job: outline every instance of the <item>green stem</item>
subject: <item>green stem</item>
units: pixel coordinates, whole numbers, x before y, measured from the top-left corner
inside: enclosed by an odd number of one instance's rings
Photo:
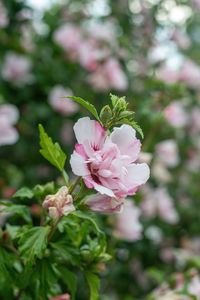
[[[66,186],[70,185],[69,184],[69,178],[65,170],[63,168],[62,173],[62,175],[64,179]]]
[[[69,189],[69,194],[71,194],[74,190],[75,188],[78,184],[81,179],[81,176],[77,177],[76,181],[74,183]]]
[[[62,218],[62,215],[61,217],[56,220],[56,221],[52,226],[47,238],[47,243],[49,243],[52,237],[56,230],[58,224]]]

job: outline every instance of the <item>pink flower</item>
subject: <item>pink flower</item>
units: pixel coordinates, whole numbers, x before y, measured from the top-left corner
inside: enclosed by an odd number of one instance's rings
[[[122,213],[118,214],[117,217],[115,232],[114,232],[116,236],[120,237],[124,240],[129,241],[133,241],[137,240],[141,238],[142,226],[139,221],[140,212],[139,208],[135,207],[132,200],[126,200]]]
[[[173,202],[167,191],[165,187],[160,187],[154,190],[148,186],[146,186],[142,189],[143,199],[143,200],[141,204],[141,208],[144,215],[145,216],[151,218],[157,215],[163,220],[171,224],[173,224],[177,223],[179,218],[177,213],[173,205]]]
[[[186,60],[183,65],[180,71],[180,73],[179,80],[184,83],[190,87],[195,89],[199,89],[200,85],[199,86],[200,78],[200,66],[196,64],[191,60]]]
[[[198,276],[196,276],[198,275],[194,276],[188,287],[188,292],[192,295],[197,297],[197,300],[200,300],[200,280]]]
[[[8,24],[9,23],[8,16],[7,12],[1,1],[1,0],[0,1],[0,28],[5,28]]]
[[[173,140],[166,140],[162,142],[161,142],[156,145],[156,152],[159,160],[165,165],[169,167],[173,167],[177,166],[179,162],[179,158],[177,145],[175,141]]]
[[[73,140],[74,140],[74,135],[72,122],[68,121],[69,122],[64,123],[63,127],[61,128],[60,135],[61,140],[63,144],[67,145],[71,145]]]
[[[199,9],[200,9],[200,0],[193,0],[193,2],[196,8]]]
[[[79,176],[82,176],[87,187],[96,189],[100,194],[104,194],[111,197],[122,197],[135,194],[140,185],[142,185],[149,179],[149,168],[147,164],[138,164],[134,163],[137,159],[140,153],[141,143],[135,136],[136,132],[130,125],[123,125],[119,128],[115,128],[110,136],[106,136],[106,132],[102,126],[98,122],[86,117],[78,120],[74,127],[75,135],[78,141],[76,145],[70,161],[73,173]]]
[[[78,52],[79,54],[79,61],[82,66],[89,71],[91,71],[92,72],[96,70],[99,65],[99,61],[106,58],[110,53],[110,51],[106,48],[101,47],[101,45],[95,40],[91,39],[84,42],[83,42]]]
[[[128,83],[127,78],[125,74],[122,69],[121,65],[119,63],[116,59],[109,59],[103,64],[94,72],[90,75],[89,80],[90,84],[92,85],[94,89],[102,91],[105,91],[111,88],[121,91],[125,90],[128,86]]]
[[[9,145],[15,143],[18,139],[18,135],[19,137],[17,130],[12,126],[17,123],[19,117],[19,113],[17,109],[14,105],[9,104],[5,104],[5,105],[0,106],[0,146],[5,145]]]
[[[180,30],[181,29],[175,28],[175,30],[174,30],[171,38],[180,48],[184,50],[188,49],[191,45],[191,42],[187,34]]]
[[[61,294],[63,295],[59,295],[51,298],[50,300],[70,300],[70,298],[71,298],[69,294]]]
[[[157,78],[165,82],[170,84],[175,83],[179,81],[179,71],[177,70],[173,70],[169,68],[165,65],[163,65],[158,69],[157,74]]]
[[[180,101],[173,101],[165,108],[164,113],[165,116],[170,125],[171,125],[178,128],[182,127],[186,125],[188,121],[188,118],[186,113]]]
[[[42,206],[47,210],[49,211],[49,216],[52,218],[59,218],[62,216],[70,214],[71,212],[75,210],[75,208],[73,204],[73,200],[71,195],[68,194],[68,188],[65,186],[64,186],[59,189],[59,191],[54,195],[47,195],[45,199]]]
[[[99,193],[96,194],[91,196],[86,200],[86,206],[87,204],[90,208],[92,210],[99,213],[104,214],[118,213],[121,212],[124,204],[125,200],[124,198],[116,197],[110,197],[106,195],[103,195]]]
[[[63,25],[54,32],[53,38],[56,43],[66,51],[78,51],[82,43],[82,33],[80,28],[75,26],[71,24],[67,24]]]
[[[27,83],[31,83],[33,80],[33,76],[30,74],[31,62],[27,57],[13,53],[10,52],[6,54],[3,65],[2,70],[2,76],[4,80],[11,82],[17,85],[21,86]]]
[[[69,116],[72,115],[77,112],[78,108],[78,106],[74,101],[63,97],[70,96],[74,95],[73,94],[71,90],[63,88],[61,85],[57,85],[53,87],[54,88],[50,91],[49,98],[49,102],[53,109],[63,115]]]

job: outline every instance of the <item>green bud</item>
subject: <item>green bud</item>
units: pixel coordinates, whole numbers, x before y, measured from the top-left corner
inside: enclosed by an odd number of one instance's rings
[[[112,117],[112,111],[110,107],[108,106],[110,105],[107,105],[103,107],[100,113],[100,118],[103,123],[104,124],[105,124],[110,121],[110,120]]]
[[[117,103],[119,99],[119,97],[117,97],[117,96],[110,93],[110,96],[113,107],[115,107],[115,106]]]

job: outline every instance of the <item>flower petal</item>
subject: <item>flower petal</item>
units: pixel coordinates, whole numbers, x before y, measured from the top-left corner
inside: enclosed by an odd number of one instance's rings
[[[130,158],[129,162],[130,161],[133,162],[138,158],[140,151],[141,145],[140,140],[137,139],[135,135],[136,135],[136,132],[131,126],[127,125],[122,125],[122,126],[118,128],[114,128],[114,129],[110,137],[113,143],[115,143],[118,147],[120,151],[121,155],[129,156]]]
[[[78,176],[85,176],[90,174],[90,172],[85,163],[85,161],[84,157],[79,154],[78,154],[75,150],[71,156],[70,162],[72,169],[73,173]]]
[[[89,206],[91,210],[104,214],[107,214],[120,212],[124,203],[124,199],[122,198],[116,198],[110,197],[106,195],[102,195],[98,193],[89,197],[86,201],[86,205],[88,205]]]
[[[89,117],[86,117],[79,119],[75,125],[74,124],[74,129],[75,135],[77,139],[78,143],[82,144],[87,140],[89,141],[91,146],[96,148],[100,148],[103,145],[105,137],[106,137],[106,132],[102,126],[96,121],[94,120],[90,120],[90,118]]]

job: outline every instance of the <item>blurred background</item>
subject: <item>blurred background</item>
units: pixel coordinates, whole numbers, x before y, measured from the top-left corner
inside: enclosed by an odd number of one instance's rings
[[[145,132],[140,160],[149,164],[151,169],[151,177],[149,181],[132,200],[122,214],[118,216],[104,217],[100,219],[107,234],[109,251],[114,257],[108,266],[103,266],[101,289],[101,300],[166,299],[191,299],[189,298],[172,298],[174,292],[186,286],[185,293],[190,289],[197,300],[200,294],[200,281],[198,276],[200,247],[200,122],[200,0],[194,0],[61,0],[0,0],[0,199],[9,200],[20,186],[32,187],[38,183],[42,184],[54,180],[60,181],[58,172],[43,159],[39,152],[38,123],[42,123],[49,135],[62,146],[69,158],[73,150],[74,144],[73,124],[77,119],[86,114],[85,110],[74,103],[60,97],[72,95],[79,96],[94,104],[98,110],[109,101],[109,93],[127,97],[129,108],[135,111],[136,120]],[[80,288],[78,299],[84,299],[84,290]],[[65,167],[70,174],[69,162]]]

